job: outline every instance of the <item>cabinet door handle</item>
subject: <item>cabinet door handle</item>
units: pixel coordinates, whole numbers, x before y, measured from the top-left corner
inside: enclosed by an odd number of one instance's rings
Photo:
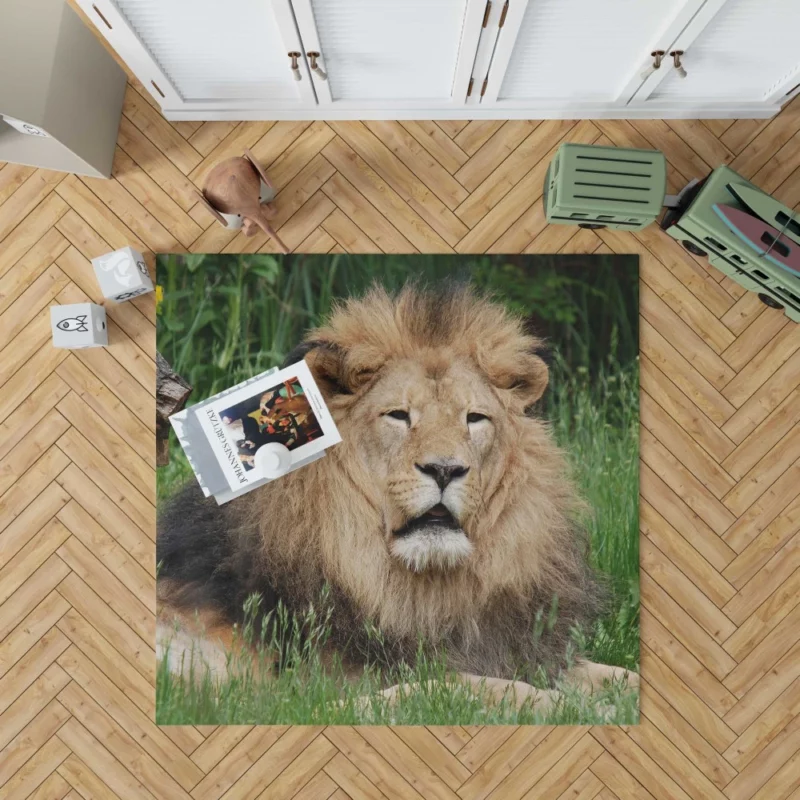
[[[296,51],[292,51],[287,54],[291,58],[290,67],[295,81],[301,81],[302,77],[299,66],[298,61],[302,54]]]
[[[317,63],[317,59],[321,57],[321,53],[314,51],[310,51],[306,54],[310,61],[310,69],[323,81],[327,81],[327,74]]]
[[[650,53],[653,59],[653,63],[640,74],[641,80],[646,80],[652,74],[661,67],[662,60],[665,55],[665,51],[657,50]]]
[[[684,55],[684,51],[680,50],[671,51],[669,55],[673,58],[674,67],[676,70],[679,78],[683,79],[687,77],[687,73],[681,61],[681,57]]]

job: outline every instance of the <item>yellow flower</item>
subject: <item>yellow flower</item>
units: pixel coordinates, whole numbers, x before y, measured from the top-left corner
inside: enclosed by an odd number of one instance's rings
[[[163,300],[163,287],[160,285],[156,285],[155,289],[156,301],[156,310],[158,314],[161,304]]]

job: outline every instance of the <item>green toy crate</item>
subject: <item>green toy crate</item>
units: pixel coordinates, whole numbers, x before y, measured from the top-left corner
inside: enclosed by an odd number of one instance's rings
[[[708,256],[709,262],[726,275],[748,290],[756,292],[764,303],[775,308],[783,308],[790,319],[800,323],[800,277],[762,258],[729,228],[712,208],[716,204],[725,204],[746,211],[735,195],[726,188],[729,183],[743,185],[763,192],[727,166],[721,166],[713,171],[706,179],[682,196],[681,203],[677,208],[668,210],[661,222],[661,228],[669,235],[682,243],[685,249],[700,257]]]
[[[586,228],[610,228],[628,230],[639,230],[654,222],[662,210],[666,189],[666,159],[660,151],[573,144],[562,144],[547,170],[544,186],[544,205],[548,222],[575,225]]]

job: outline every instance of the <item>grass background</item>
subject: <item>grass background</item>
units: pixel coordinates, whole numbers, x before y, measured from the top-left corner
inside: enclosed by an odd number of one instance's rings
[[[158,258],[158,282],[163,292],[158,313],[158,350],[193,387],[193,403],[279,363],[309,328],[323,320],[335,299],[360,294],[376,280],[389,289],[398,288],[411,278],[428,283],[447,278],[466,279],[527,319],[537,333],[546,337],[553,351],[551,383],[543,401],[543,413],[551,420],[555,436],[567,453],[576,479],[593,512],[588,519],[592,561],[608,582],[611,594],[610,609],[591,631],[576,634],[576,646],[592,660],[638,671],[639,652],[638,465],[638,260],[636,256],[388,256],[344,255],[166,255]],[[309,626],[317,630],[315,650],[307,642],[293,641],[287,651],[302,651],[303,668],[285,669],[276,678],[248,662],[238,664],[224,683],[199,673],[186,680],[174,677],[160,664],[157,689],[158,723],[356,724],[360,722],[418,724],[564,723],[568,724],[635,723],[638,719],[638,695],[625,687],[609,687],[600,700],[567,689],[557,707],[545,714],[504,704],[494,707],[450,681],[445,665],[422,658],[413,671],[401,667],[389,680],[421,686],[391,708],[375,694],[385,676],[368,671],[360,683],[344,687],[336,664],[324,671],[318,657],[326,636],[322,609]],[[158,470],[159,503],[194,475],[173,438],[170,464]],[[267,658],[268,641],[256,648]]]

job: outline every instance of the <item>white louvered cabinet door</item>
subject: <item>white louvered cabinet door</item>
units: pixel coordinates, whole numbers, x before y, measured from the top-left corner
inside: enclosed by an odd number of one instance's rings
[[[341,108],[440,108],[464,103],[487,0],[291,0],[305,56],[310,62],[313,55],[319,70],[311,76],[320,106],[335,106]]]
[[[300,44],[289,0],[171,0],[76,0],[86,13],[165,110],[190,110],[195,107],[214,112],[275,108],[299,108],[315,106],[316,101],[304,59],[298,59],[299,81],[291,68],[290,52],[300,52]]]
[[[646,99],[648,105],[679,104],[702,109],[719,102],[783,102],[800,87],[800,0],[714,0],[708,4],[713,14],[708,14],[703,26],[691,25],[673,44],[671,49],[684,51],[681,59],[686,75],[682,78],[676,69],[669,69],[653,85],[637,94],[636,101]]]
[[[640,75],[652,60],[649,54],[673,39],[705,0],[509,0],[506,22],[500,32],[488,72],[481,105],[569,110],[573,106],[583,110],[595,104],[599,107],[625,104],[642,83]]]

